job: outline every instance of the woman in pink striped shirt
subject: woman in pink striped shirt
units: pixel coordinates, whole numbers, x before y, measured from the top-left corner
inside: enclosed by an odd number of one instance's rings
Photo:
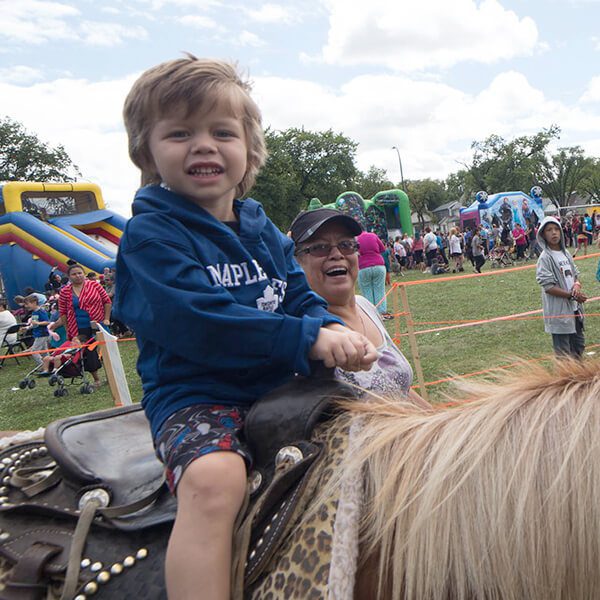
[[[111,301],[105,290],[98,282],[87,279],[81,265],[76,264],[69,266],[67,272],[69,283],[60,290],[58,305],[60,317],[49,328],[53,330],[61,326],[67,326],[67,340],[79,335],[85,335],[89,339],[93,337],[96,323],[100,322],[106,326],[110,324]],[[84,368],[92,375],[96,387],[100,385],[98,373],[101,363],[96,350],[85,349],[84,358]]]
[[[384,319],[390,318],[387,312],[387,304],[385,294],[385,287],[386,271],[384,259],[382,255],[385,250],[385,246],[376,234],[369,232],[363,231],[356,239],[360,245],[359,252],[359,267],[358,282],[362,295],[378,308],[377,309]]]

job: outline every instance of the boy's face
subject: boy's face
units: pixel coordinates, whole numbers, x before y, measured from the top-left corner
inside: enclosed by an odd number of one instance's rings
[[[247,166],[247,153],[246,138],[242,121],[223,106],[217,105],[209,111],[200,110],[186,117],[184,111],[179,111],[157,121],[152,128],[149,139],[149,147],[153,165],[164,183],[173,191],[206,210],[221,221],[234,220],[233,203],[236,188],[245,175]]]
[[[559,226],[553,223],[548,223],[544,228],[542,234],[543,237],[551,249],[556,249],[560,248],[561,236],[561,231]]]
[[[38,304],[35,302],[25,301],[24,303],[24,307],[29,311],[34,311],[38,309]]]

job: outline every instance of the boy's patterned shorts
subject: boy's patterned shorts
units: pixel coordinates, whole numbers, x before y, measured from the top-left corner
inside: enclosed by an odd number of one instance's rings
[[[242,428],[247,409],[237,407],[216,405],[212,406],[196,405],[178,410],[165,421],[156,438],[156,454],[166,467],[166,478],[169,489],[174,494],[183,472],[193,460],[209,453],[223,451],[235,452],[244,459],[248,468],[252,463],[249,451],[240,440],[238,435]]]

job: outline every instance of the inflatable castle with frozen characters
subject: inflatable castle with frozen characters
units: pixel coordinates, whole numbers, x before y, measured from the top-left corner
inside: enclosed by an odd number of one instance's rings
[[[484,191],[477,192],[474,202],[468,207],[460,209],[460,226],[463,231],[468,227],[472,229],[481,224],[488,229],[495,225],[501,228],[508,227],[511,231],[517,223],[526,229],[530,225],[534,227],[545,217],[542,202],[542,189],[538,186],[533,186],[530,191],[530,195],[520,191],[503,192],[489,195]]]

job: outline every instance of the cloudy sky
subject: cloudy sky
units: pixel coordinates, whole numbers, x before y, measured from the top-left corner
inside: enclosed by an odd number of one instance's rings
[[[10,116],[52,145],[63,144],[85,178],[99,184],[110,207],[126,216],[139,179],[136,169],[129,162],[121,116],[122,103],[133,81],[144,69],[188,51],[200,56],[235,59],[254,82],[254,95],[262,109],[264,123],[278,129],[303,126],[314,131],[332,128],[359,142],[358,166],[365,170],[372,164],[387,170],[392,181],[399,181],[399,165],[393,146],[400,148],[405,178],[442,178],[459,168],[457,161],[468,160],[470,144],[495,132],[507,138],[534,133],[554,123],[562,127],[561,145],[582,145],[589,155],[600,155],[600,0],[293,0],[277,2],[209,0],[0,0],[0,117]]]

